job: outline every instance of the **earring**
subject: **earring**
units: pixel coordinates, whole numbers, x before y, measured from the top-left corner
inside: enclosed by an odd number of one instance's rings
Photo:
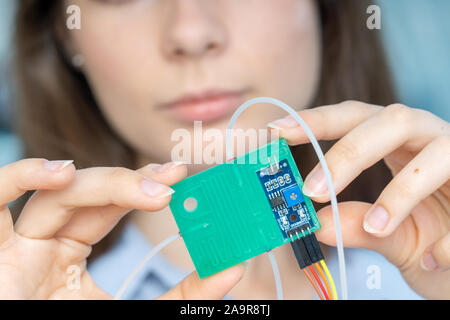
[[[80,54],[75,54],[77,55],[72,56],[72,65],[76,68],[81,68],[84,64],[84,56]]]

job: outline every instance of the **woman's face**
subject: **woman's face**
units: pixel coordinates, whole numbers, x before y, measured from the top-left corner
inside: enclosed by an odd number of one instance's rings
[[[177,143],[171,141],[172,132],[178,128],[185,128],[193,132],[193,120],[203,120],[203,131],[212,128],[224,129],[233,111],[245,100],[259,96],[267,96],[280,99],[299,109],[307,106],[315,94],[320,68],[320,29],[315,1],[310,0],[72,0],[66,4],[75,4],[81,7],[81,30],[70,31],[71,44],[77,54],[83,54],[85,62],[82,69],[105,116],[116,131],[148,160],[160,162],[170,161],[171,148]],[[266,123],[285,115],[275,107],[265,106],[251,108],[245,112],[238,124],[244,128],[263,128]]]

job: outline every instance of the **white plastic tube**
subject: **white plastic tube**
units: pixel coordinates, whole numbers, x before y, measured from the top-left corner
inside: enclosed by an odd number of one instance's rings
[[[179,232],[167,238],[154,247],[140,263],[132,272],[127,278],[122,285],[115,296],[114,295],[114,300],[119,300],[140,270],[144,267],[146,263],[164,248],[172,242],[177,239],[181,237]]]
[[[335,190],[332,181],[331,175],[323,153],[313,133],[305,122],[293,108],[281,101],[270,97],[260,97],[249,100],[240,106],[234,113],[230,119],[226,134],[226,159],[231,159],[234,157],[233,152],[231,149],[231,136],[234,125],[240,115],[249,107],[255,104],[262,103],[267,103],[272,104],[281,108],[291,115],[299,124],[301,126],[308,137],[317,155],[326,177],[329,192],[330,196],[334,222],[336,233],[336,242],[339,264],[339,270],[341,287],[342,299],[347,300],[348,296],[346,275],[345,260],[339,214]],[[275,281],[279,282],[279,276],[277,277],[274,268]],[[281,289],[281,282],[277,284],[277,291],[280,286]]]
[[[272,251],[271,250],[267,252],[267,253],[269,257],[271,264],[274,276],[276,286],[277,298],[279,300],[283,300],[283,293],[281,279],[280,274],[276,260],[276,259]]]

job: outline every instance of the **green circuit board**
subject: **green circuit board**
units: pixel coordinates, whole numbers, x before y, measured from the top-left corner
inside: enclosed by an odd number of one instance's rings
[[[280,139],[258,149],[192,176],[172,186],[175,192],[170,203],[171,210],[199,276],[203,278],[254,257],[291,241],[296,238],[320,229],[320,224],[310,199],[301,192],[303,181],[285,139]]]

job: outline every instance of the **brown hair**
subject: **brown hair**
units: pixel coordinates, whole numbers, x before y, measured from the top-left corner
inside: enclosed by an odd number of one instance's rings
[[[16,22],[15,53],[16,94],[18,106],[18,130],[23,140],[25,157],[44,157],[50,159],[74,159],[78,168],[97,166],[118,166],[136,168],[136,152],[115,133],[102,115],[84,76],[69,63],[58,35],[63,25],[63,0],[21,0],[19,4]],[[388,70],[379,37],[379,31],[366,29],[365,11],[369,3],[364,0],[318,0],[322,26],[323,59],[322,64],[322,75],[318,93],[314,105],[330,104],[346,100],[357,100],[382,105],[392,104],[395,100]],[[348,199],[366,201],[374,201],[376,196],[389,177],[386,167],[379,164],[361,176],[340,196],[341,201]],[[316,161],[308,146],[299,146],[294,148],[294,153],[302,162],[302,172],[308,172]],[[121,230],[117,226],[112,233],[94,247],[94,254],[104,251]],[[365,188],[358,188],[358,184],[364,184]]]

